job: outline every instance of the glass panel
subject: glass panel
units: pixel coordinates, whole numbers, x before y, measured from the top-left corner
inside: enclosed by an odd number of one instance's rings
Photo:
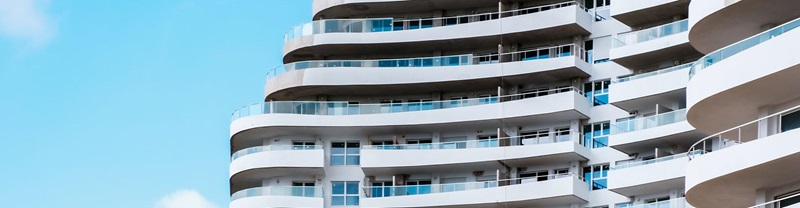
[[[345,160],[344,156],[331,156],[331,165],[345,165]]]
[[[792,113],[784,115],[781,118],[781,131],[783,132],[795,129],[800,128],[800,111],[797,111]]]
[[[343,182],[332,182],[332,194],[344,194],[345,192],[345,183]]]
[[[341,206],[345,205],[345,200],[344,196],[332,196],[331,199],[331,204],[335,206]]]

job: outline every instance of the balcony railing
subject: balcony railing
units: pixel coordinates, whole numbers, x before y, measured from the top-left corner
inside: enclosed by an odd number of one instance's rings
[[[682,70],[691,68],[694,63],[687,63],[685,64],[684,64],[667,68],[645,73],[635,75],[621,78],[618,79],[613,81],[613,83],[620,83],[650,77],[658,75],[665,74],[670,72]]]
[[[640,43],[676,34],[684,32],[688,30],[688,19],[683,20],[642,30],[623,33],[616,35],[613,39],[613,48],[634,44]]]
[[[787,126],[782,126],[779,128],[777,133],[771,133],[763,130],[759,130],[759,125],[763,122],[773,119],[780,121],[782,116],[793,112],[800,109],[800,106],[796,106],[789,109],[758,119],[706,137],[693,144],[689,149],[688,155],[690,160],[703,153],[721,150],[733,146],[778,134],[795,129],[791,124]],[[783,123],[782,121],[777,123]]]
[[[692,206],[688,204],[685,200],[685,198],[677,198],[669,200],[643,204],[624,206],[618,206],[618,208],[692,208]]]
[[[619,122],[612,124],[612,130],[611,134],[618,134],[636,131],[651,128],[667,125],[687,120],[686,119],[686,109],[682,109],[669,112],[646,117],[637,118]]]
[[[518,136],[490,139],[483,139],[466,141],[444,142],[438,143],[416,144],[377,145],[365,145],[362,149],[387,150],[431,150],[454,149],[496,148],[496,147],[519,146],[529,146],[533,145],[557,143],[573,141],[570,134],[580,134],[576,131],[568,130],[564,130],[560,131],[554,131],[544,135],[526,136]]]
[[[703,69],[726,59],[745,50],[760,44],[787,32],[788,32],[800,26],[800,18],[798,18],[766,31],[755,35],[715,51],[699,59],[693,66],[690,71],[690,78],[695,74]]]
[[[362,19],[338,19],[320,20],[296,26],[285,33],[285,42],[300,37],[318,34],[333,33],[362,33],[385,32],[420,29],[449,26],[463,24],[486,21],[509,17],[536,13],[554,9],[576,5],[586,11],[585,7],[573,1],[566,2],[540,6],[500,12],[495,12],[476,14],[457,16],[413,19],[376,18]]]
[[[457,108],[482,105],[495,104],[501,102],[526,99],[556,94],[571,92],[575,92],[583,94],[580,90],[574,87],[562,87],[562,88],[543,90],[518,94],[498,96],[490,96],[478,98],[467,99],[411,102],[399,103],[359,104],[343,101],[277,101],[253,104],[241,108],[233,112],[231,116],[233,120],[252,115],[271,114],[292,114],[315,115],[354,115],[377,114],[411,112],[444,109]]]
[[[655,159],[647,160],[633,162],[617,165],[611,169],[616,170],[634,167],[651,164],[667,161],[669,161],[675,159],[684,158],[689,154],[685,153],[677,153],[679,154],[674,154],[669,156],[656,158]],[[694,154],[703,154],[701,153],[703,152],[699,151]]]
[[[574,177],[582,180],[580,176],[569,173],[565,173],[563,174],[556,174],[539,176],[522,178],[496,180],[475,182],[454,183],[442,184],[415,185],[399,186],[367,186],[363,187],[366,198],[394,197],[399,196],[421,195],[430,194],[454,192],[483,189],[500,187],[501,186],[509,186],[532,183],[563,178]]]
[[[800,193],[797,193],[792,195],[783,197],[780,198],[775,200],[759,204],[749,207],[750,208],[770,208],[785,207],[787,208],[798,207],[798,205],[797,198],[800,197]],[[791,201],[787,201],[787,199],[791,199]]]
[[[348,67],[375,68],[416,67],[464,66],[469,65],[488,64],[546,59],[571,56],[575,57],[586,62],[586,51],[579,46],[572,44],[531,49],[521,51],[498,54],[475,56],[471,54],[446,56],[394,59],[364,60],[324,60],[296,62],[287,64],[274,68],[267,73],[266,79],[269,80],[279,75],[290,71],[317,68]]]
[[[323,149],[322,145],[270,145],[268,146],[260,146],[243,149],[236,152],[232,154],[231,161],[232,161],[238,158],[246,155],[269,151],[275,151],[298,150],[315,150],[315,149],[319,150]]]
[[[241,190],[231,195],[231,201],[239,199],[248,197],[267,196],[291,196],[300,197],[323,198],[323,187],[317,186],[284,186],[276,187],[270,186],[268,187],[259,187]]]

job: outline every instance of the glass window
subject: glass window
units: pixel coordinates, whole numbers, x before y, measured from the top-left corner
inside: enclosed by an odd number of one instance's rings
[[[499,147],[499,142],[498,137],[497,135],[481,135],[483,136],[478,136],[477,148]]]
[[[392,196],[394,195],[392,189],[393,189],[393,185],[391,181],[386,181],[382,182],[373,182],[371,187],[370,190],[371,197],[387,197]]]
[[[608,173],[609,167],[608,163],[603,165],[597,165],[584,167],[583,170],[584,179],[588,182],[590,186],[590,190],[599,190],[607,188],[607,180],[606,180]]]
[[[332,181],[331,204],[334,206],[359,206],[359,193],[358,189],[359,183],[358,181]]]
[[[608,93],[609,87],[611,83],[609,79],[604,81],[599,81],[587,83],[584,86],[584,91],[587,97],[592,101],[594,106],[596,106],[608,104]]]
[[[591,148],[599,148],[608,146],[608,135],[610,135],[610,122],[600,122],[602,123],[597,123],[586,125],[584,125],[583,130],[583,141],[584,146]]]
[[[431,181],[429,180],[421,180],[419,181],[410,181],[406,183],[406,195],[412,195],[427,194],[431,193]]]
[[[354,165],[360,165],[360,143],[356,141],[351,142],[332,142],[331,153],[331,166]]]
[[[294,141],[293,144],[292,149],[295,150],[314,149],[315,149],[315,142],[311,141]]]
[[[315,183],[313,182],[293,182],[292,185],[292,196],[309,197],[315,197]]]
[[[796,111],[791,113],[782,115],[780,124],[781,128],[781,132],[783,132],[791,130],[798,128],[800,128],[800,111]]]

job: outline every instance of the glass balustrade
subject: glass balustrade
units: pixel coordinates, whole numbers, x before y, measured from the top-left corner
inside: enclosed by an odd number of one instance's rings
[[[676,199],[672,199],[665,201],[661,201],[649,203],[647,203],[635,205],[624,207],[627,208],[693,208],[692,206],[688,204],[685,200],[685,198],[674,198]]]
[[[486,148],[490,148],[512,146],[529,146],[533,145],[557,143],[573,141],[570,134],[579,135],[577,131],[567,130],[562,130],[560,131],[554,131],[547,134],[524,136],[518,136],[490,139],[484,139],[464,141],[444,142],[438,143],[416,144],[377,145],[367,145],[363,147],[363,149],[384,150],[430,150],[453,149],[465,149]]]
[[[667,161],[673,160],[674,159],[685,158],[689,154],[687,151],[686,153],[682,153],[674,154],[669,156],[656,158],[655,159],[639,161],[635,161],[622,164],[619,164],[612,168],[612,170],[616,170],[634,167],[651,164]],[[697,151],[692,154],[702,154],[702,152],[701,151]]]
[[[233,154],[231,159],[232,161],[240,157],[247,155],[252,154],[269,151],[274,151],[297,150],[321,150],[323,149],[321,145],[271,145],[267,146],[260,146],[243,149],[238,151]]]
[[[654,76],[664,74],[675,71],[678,71],[691,68],[693,64],[694,63],[686,63],[688,64],[684,64],[654,71],[635,75],[621,78],[618,79],[613,81],[613,83],[619,83],[631,81],[635,80]]]
[[[523,184],[527,184],[550,180],[572,177],[580,179],[578,176],[570,173],[563,174],[558,174],[521,178],[497,180],[473,182],[439,184],[437,184],[397,186],[367,186],[363,187],[366,198],[373,198],[390,197],[403,196],[420,195],[442,193],[465,191],[492,188],[503,186],[510,186]]]
[[[353,67],[372,68],[422,67],[461,66],[483,64],[491,64],[503,62],[512,62],[537,60],[555,58],[573,56],[586,62],[586,51],[582,48],[573,44],[559,46],[530,49],[514,52],[510,52],[499,54],[476,56],[471,55],[473,54],[430,57],[394,59],[364,60],[324,60],[296,62],[287,64],[274,68],[267,73],[266,78],[268,81],[277,76],[290,71],[309,69]]]
[[[433,110],[457,108],[492,104],[507,101],[526,99],[562,93],[575,92],[582,94],[581,91],[573,87],[565,87],[555,89],[541,90],[537,91],[511,95],[484,97],[480,98],[417,102],[393,103],[361,104],[356,104],[345,101],[277,101],[253,104],[241,108],[232,113],[232,120],[252,115],[271,114],[290,114],[313,115],[359,115],[410,112]]]
[[[585,7],[573,1],[520,9],[500,12],[495,12],[457,16],[426,18],[403,19],[389,18],[348,19],[331,19],[314,21],[293,27],[285,33],[285,41],[289,41],[301,37],[319,34],[334,33],[365,33],[386,32],[412,30],[458,25],[493,20],[522,15],[532,14],[574,5],[577,5],[585,11]]]
[[[800,106],[796,106],[768,116],[766,116],[758,119],[706,137],[693,144],[689,150],[689,154],[690,159],[707,152],[718,151],[733,146],[775,135],[800,128]],[[760,125],[764,124],[771,125],[767,128]],[[774,131],[764,129],[775,129]]]
[[[612,46],[613,48],[634,44],[645,42],[684,32],[688,31],[688,18],[683,20],[638,31],[633,31],[619,34],[613,37]]]
[[[248,197],[269,196],[289,196],[300,197],[321,198],[323,197],[322,190],[323,187],[313,186],[284,186],[276,187],[270,186],[268,187],[259,187],[241,190],[231,195],[231,201],[239,199]]]
[[[618,122],[612,125],[612,129],[611,134],[618,134],[635,131],[667,125],[687,120],[686,119],[686,109],[682,109],[669,112],[646,117],[637,118]]]
[[[705,68],[715,64],[730,57],[743,51],[779,36],[800,26],[800,18],[799,18],[781,25],[738,42],[725,47],[716,51],[712,52],[701,58],[693,65],[690,71],[690,78],[699,71],[703,70]]]

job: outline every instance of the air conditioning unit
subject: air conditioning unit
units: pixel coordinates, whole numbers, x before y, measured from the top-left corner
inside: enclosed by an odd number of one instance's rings
[[[472,172],[473,175],[477,177],[479,176],[483,176],[484,172],[485,171],[476,171]]]
[[[681,61],[678,59],[677,59],[673,61],[673,65],[676,66],[680,65]]]
[[[637,158],[638,157],[638,153],[633,153],[628,155],[630,159],[631,158]]]
[[[637,116],[639,112],[637,111],[632,111],[628,113],[630,114],[628,115],[633,116]]]

